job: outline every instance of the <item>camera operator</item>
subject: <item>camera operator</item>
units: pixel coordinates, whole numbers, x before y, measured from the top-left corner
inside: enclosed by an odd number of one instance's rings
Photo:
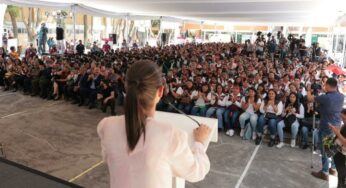
[[[268,51],[270,55],[272,61],[274,61],[274,57],[276,50],[277,46],[276,41],[274,36],[272,36],[271,40],[268,41],[268,46],[267,44],[268,48]]]
[[[331,126],[330,127],[335,134],[337,139],[336,138],[336,142],[340,147],[341,145],[341,151],[340,151],[333,157],[338,173],[338,187],[336,188],[346,188],[346,109],[343,109],[341,113],[341,118],[343,122],[343,125],[340,129],[334,126],[329,125]]]
[[[90,54],[97,55],[99,54],[102,53],[102,49],[98,47],[96,42],[94,42],[92,47],[90,51],[92,53]]]
[[[313,43],[312,52],[312,61],[318,61],[320,57],[321,53],[321,48],[319,47],[319,43],[317,42],[315,43]]]
[[[109,81],[103,79],[102,81],[101,79],[100,87],[99,91],[97,95],[97,99],[100,100],[101,104],[101,108],[104,113],[106,113],[108,105],[111,109],[111,115],[115,115],[115,101],[116,97],[115,88],[110,85]]]
[[[308,101],[313,102],[317,102],[320,106],[320,122],[319,135],[319,140],[323,140],[326,137],[332,134],[331,130],[329,127],[329,123],[337,127],[340,127],[341,121],[339,114],[342,109],[344,101],[344,95],[337,92],[337,81],[333,78],[329,78],[326,82],[325,88],[322,88],[325,90],[326,94],[317,97],[313,96],[312,92],[311,85],[308,86],[308,90],[307,95]],[[315,177],[324,180],[329,181],[329,174],[334,175],[336,174],[335,167],[333,161],[330,170],[329,165],[330,162],[326,154],[322,145],[321,146],[322,166],[322,170],[318,172],[312,172],[311,174]]]
[[[299,46],[299,52],[301,61],[302,59],[303,61],[308,54],[308,49],[305,44],[305,42],[301,42]]]

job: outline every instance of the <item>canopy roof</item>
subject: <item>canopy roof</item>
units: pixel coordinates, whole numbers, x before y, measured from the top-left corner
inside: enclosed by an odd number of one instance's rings
[[[162,18],[173,21],[192,20],[198,22],[213,22],[217,21],[237,23],[261,23],[271,23],[308,25],[313,26],[320,25],[322,26],[334,24],[336,20],[346,12],[346,0],[124,0],[33,0],[0,0],[0,2],[22,6],[36,6],[52,8],[58,8],[69,6],[76,4],[76,11],[83,13],[101,16],[120,17],[129,17],[135,19]]]

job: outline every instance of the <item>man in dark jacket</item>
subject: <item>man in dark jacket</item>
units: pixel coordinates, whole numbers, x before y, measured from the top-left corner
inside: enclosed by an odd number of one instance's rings
[[[90,82],[89,95],[89,109],[95,108],[96,107],[96,103],[97,95],[101,80],[104,78],[102,77],[104,76],[100,75],[100,68],[96,67],[98,68],[94,68],[92,73],[88,76],[88,82]]]
[[[40,93],[40,97],[45,99],[46,98],[50,96],[49,93],[52,84],[51,80],[52,78],[51,74],[52,72],[52,68],[50,64],[46,65],[48,66],[42,65],[40,66],[44,66],[43,70],[42,68],[39,74],[40,80],[39,79]]]
[[[79,44],[76,46],[76,50],[78,54],[79,55],[80,55],[84,54],[85,48],[86,47],[82,44],[82,40],[79,40]]]
[[[89,74],[84,66],[83,68],[82,66],[81,70],[80,77],[78,84],[80,98],[79,105],[80,106],[84,105],[85,101],[86,97],[87,98],[89,94],[90,84],[92,83],[88,81],[89,75]]]

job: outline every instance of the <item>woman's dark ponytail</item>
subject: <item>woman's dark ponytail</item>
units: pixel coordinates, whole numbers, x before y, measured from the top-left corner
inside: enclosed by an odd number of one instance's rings
[[[135,147],[142,133],[144,133],[144,137],[145,135],[145,127],[146,117],[140,105],[138,88],[136,84],[131,84],[131,83],[127,85],[127,90],[125,100],[125,116],[126,130],[128,145],[130,151],[134,150]]]
[[[155,100],[158,88],[162,85],[162,72],[159,68],[156,63],[151,61],[145,60],[143,61],[139,61],[133,64],[126,74],[126,82],[125,86],[126,90],[125,105],[124,104],[125,116],[126,132],[129,151],[133,151],[135,148],[142,134],[144,134],[144,139],[145,141],[146,123],[148,115],[147,113],[149,109],[153,108],[155,104]]]

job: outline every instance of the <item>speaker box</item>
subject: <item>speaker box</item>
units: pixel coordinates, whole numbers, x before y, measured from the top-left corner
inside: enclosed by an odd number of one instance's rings
[[[167,33],[162,33],[161,37],[161,41],[164,43],[166,43],[167,39]]]
[[[117,44],[117,34],[109,34],[109,38],[112,39],[113,44]]]
[[[64,38],[64,29],[60,27],[57,27],[56,30],[56,39],[59,40],[63,40]]]

